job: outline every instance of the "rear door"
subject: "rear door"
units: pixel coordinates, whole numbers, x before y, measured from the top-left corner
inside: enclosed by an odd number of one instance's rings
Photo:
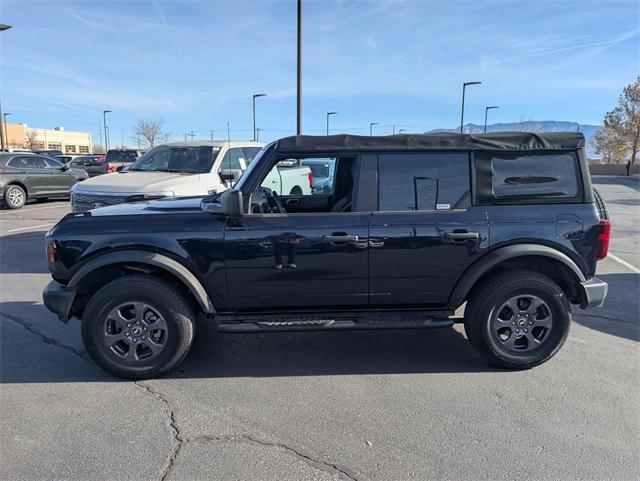
[[[378,155],[378,208],[371,218],[369,237],[370,279],[370,304],[376,306],[413,306],[436,307],[445,305],[458,280],[464,272],[489,246],[487,215],[484,208],[471,206],[470,174],[471,170],[470,155],[465,152],[417,152]]]
[[[71,187],[76,181],[75,175],[69,170],[62,171],[63,166],[61,163],[53,159],[48,158],[44,158],[48,175],[48,179],[47,190],[53,194],[65,194],[69,192]]]

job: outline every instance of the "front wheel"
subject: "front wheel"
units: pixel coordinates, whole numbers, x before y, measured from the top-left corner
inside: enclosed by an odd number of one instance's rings
[[[465,331],[470,342],[477,351],[493,364],[501,367],[515,369],[527,369],[543,363],[555,355],[567,338],[570,325],[570,309],[568,301],[564,293],[557,284],[547,277],[538,273],[529,271],[511,271],[495,275],[484,282],[468,302],[465,312]]]
[[[130,275],[115,280],[102,287],[89,301],[82,317],[82,337],[87,352],[99,366],[116,376],[133,379],[142,379],[154,377],[172,370],[183,360],[190,348],[194,336],[195,320],[194,312],[182,293],[166,280],[150,275]]]

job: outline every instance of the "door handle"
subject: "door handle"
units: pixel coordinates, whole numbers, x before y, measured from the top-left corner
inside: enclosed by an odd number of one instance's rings
[[[327,235],[323,236],[323,240],[330,242],[358,242],[360,236],[356,235],[349,235],[345,234],[343,235]]]
[[[444,239],[457,240],[476,239],[476,240],[480,238],[480,234],[477,232],[444,232],[443,235]]]
[[[293,206],[298,206],[300,203],[300,199],[295,199],[287,199],[285,203],[286,206],[295,207]]]

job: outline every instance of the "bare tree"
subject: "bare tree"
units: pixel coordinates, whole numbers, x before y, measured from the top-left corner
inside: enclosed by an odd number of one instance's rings
[[[601,155],[605,163],[612,163],[619,164],[624,160],[626,149],[618,134],[615,129],[611,127],[605,118],[605,125],[595,133],[591,140],[591,144],[594,150],[597,154]]]
[[[28,149],[33,150],[33,149],[38,147],[40,143],[40,142],[37,141],[38,136],[38,132],[34,129],[27,129],[25,132],[25,144]]]
[[[163,132],[164,121],[160,119],[155,119],[147,120],[139,119],[134,131],[135,136],[132,139],[141,143],[145,148],[151,148],[157,145],[167,138],[168,133]]]
[[[93,152],[94,154],[101,153],[105,153],[105,147],[99,144],[94,144],[93,147]]]

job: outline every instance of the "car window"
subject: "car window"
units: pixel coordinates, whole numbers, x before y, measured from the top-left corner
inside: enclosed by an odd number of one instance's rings
[[[577,175],[574,157],[570,154],[561,154],[557,155],[531,155],[515,157],[509,157],[493,156],[490,161],[492,194],[495,199],[501,199],[536,196],[553,197],[575,197],[578,193]]]
[[[243,148],[231,148],[226,152],[222,161],[220,165],[220,171],[227,170],[240,170],[244,171],[249,163],[243,150]]]
[[[20,156],[12,159],[9,165],[15,168],[43,169],[46,167],[45,160],[41,157],[35,156]]]
[[[47,169],[59,169],[63,167],[63,164],[55,159],[45,158],[44,161]]]
[[[191,173],[206,173],[210,172],[215,158],[220,148],[209,146],[196,146],[190,147],[168,146],[160,146],[153,149],[141,157],[130,167],[129,171],[161,171]]]
[[[385,154],[379,156],[379,211],[402,211],[435,210],[458,208],[464,199],[468,198],[469,188],[469,156],[465,153],[411,153],[407,154]]]
[[[255,157],[260,151],[262,149],[259,147],[243,147],[244,155],[247,161],[248,165]]]
[[[112,150],[107,153],[106,160],[108,162],[135,162],[138,158],[138,157],[135,151],[118,151]]]

